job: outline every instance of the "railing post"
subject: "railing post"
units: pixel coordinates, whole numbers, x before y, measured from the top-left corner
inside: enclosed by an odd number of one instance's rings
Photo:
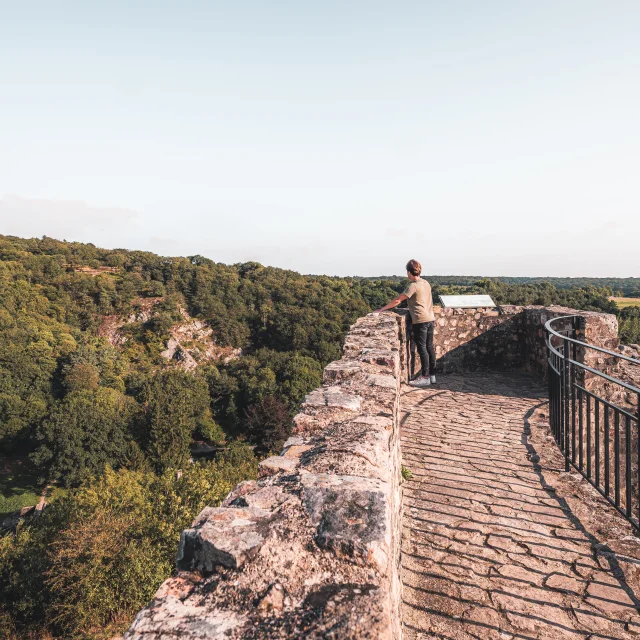
[[[576,367],[571,365],[570,369],[571,411],[571,461],[575,466],[576,460]],[[577,363],[576,346],[576,342],[571,342],[570,347],[571,359]],[[572,321],[572,327],[571,338],[576,339],[576,317],[574,317]]]
[[[547,377],[548,387],[549,409],[549,421],[552,432],[554,432],[555,428],[553,414],[552,383],[553,383],[552,378],[551,351],[549,346],[550,334],[546,328],[545,329],[546,340],[545,342],[547,349]]]
[[[569,430],[570,420],[571,398],[570,357],[570,341],[566,335],[563,342],[563,357],[564,365],[563,369],[564,385],[564,399],[565,403],[564,412],[564,442],[565,470],[567,473],[570,469],[570,463],[569,459],[570,453],[570,437]]]

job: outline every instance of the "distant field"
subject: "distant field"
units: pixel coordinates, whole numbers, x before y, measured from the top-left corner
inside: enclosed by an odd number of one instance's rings
[[[615,302],[617,306],[621,309],[634,306],[640,307],[640,298],[613,297],[610,299]]]

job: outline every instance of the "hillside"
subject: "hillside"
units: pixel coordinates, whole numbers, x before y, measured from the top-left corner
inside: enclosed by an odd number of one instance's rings
[[[47,484],[52,504],[38,520],[28,521],[16,533],[0,537],[0,628],[19,637],[107,635],[146,601],[172,569],[176,540],[181,530],[205,504],[217,504],[235,483],[254,476],[258,457],[280,447],[290,431],[291,415],[305,393],[319,385],[322,366],[339,355],[343,335],[352,322],[371,308],[355,284],[345,280],[306,276],[257,264],[223,265],[201,257],[167,258],[144,252],[103,250],[89,244],[0,236],[0,446],[6,457],[0,460],[0,519],[24,504],[34,504]],[[189,465],[190,451],[194,445],[210,444],[219,452],[214,461]],[[73,615],[66,606],[74,601]]]

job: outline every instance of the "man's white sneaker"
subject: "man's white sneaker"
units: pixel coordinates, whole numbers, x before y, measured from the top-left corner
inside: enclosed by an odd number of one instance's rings
[[[414,387],[421,388],[425,387],[430,386],[430,379],[427,377],[423,377],[421,376],[410,382],[409,381],[409,385]]]
[[[431,375],[430,378],[430,383],[432,384],[436,384],[436,377],[435,375]]]

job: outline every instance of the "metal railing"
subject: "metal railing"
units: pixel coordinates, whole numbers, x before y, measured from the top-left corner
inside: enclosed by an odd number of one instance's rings
[[[575,315],[554,318],[545,323],[548,360],[549,409],[551,432],[565,458],[565,471],[573,467],[588,481],[623,515],[636,527],[640,529],[640,389],[611,375],[616,365],[624,361],[640,366],[640,361],[579,340],[575,336],[584,335],[584,317]],[[594,364],[597,357],[597,366],[608,370],[609,374],[587,363]],[[592,352],[598,355],[591,357]]]

